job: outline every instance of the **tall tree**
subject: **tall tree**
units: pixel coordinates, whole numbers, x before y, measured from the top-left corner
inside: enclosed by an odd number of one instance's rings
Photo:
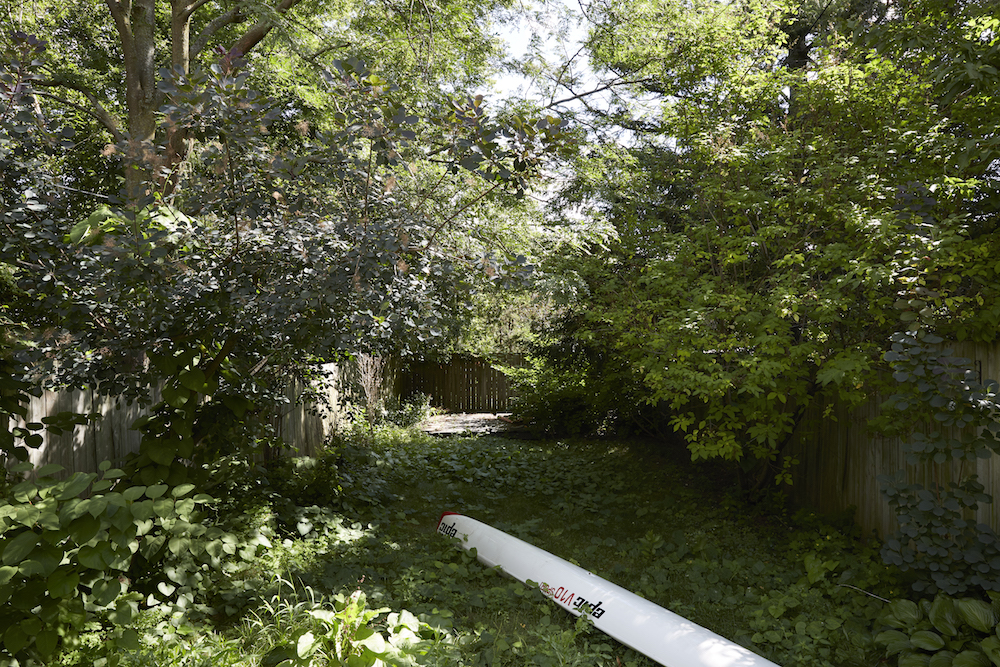
[[[125,173],[133,199],[139,196],[138,184],[149,181],[147,174],[164,180],[185,157],[188,146],[184,129],[167,127],[159,137],[158,111],[167,98],[161,87],[164,72],[190,75],[193,66],[208,67],[213,62],[224,69],[239,57],[259,64],[271,57],[272,65],[257,68],[259,77],[297,70],[316,73],[336,58],[360,57],[403,82],[416,78],[424,82],[423,93],[443,84],[464,84],[483,74],[497,45],[486,34],[493,9],[501,3],[468,1],[408,6],[324,3],[317,0],[274,0],[262,3],[198,0],[109,0],[99,4],[39,2],[28,6],[8,2],[4,3],[5,40],[13,30],[52,38],[46,75],[36,84],[43,104],[64,113],[71,109],[91,117],[122,149],[130,168]],[[309,76],[275,78],[275,86],[310,89]]]
[[[853,402],[864,398],[898,316],[892,307],[918,271],[931,270],[957,306],[988,297],[997,237],[992,232],[978,236],[965,211],[990,176],[978,159],[965,161],[933,78],[904,58],[871,52],[848,28],[868,31],[879,13],[835,2],[815,6],[638,0],[627,4],[592,2],[585,13],[593,24],[587,44],[595,68],[617,94],[606,107],[589,102],[593,125],[615,139],[593,146],[560,204],[586,202],[606,212],[618,230],[619,242],[613,254],[594,257],[590,269],[592,297],[570,321],[560,348],[590,350],[593,393],[598,396],[607,368],[625,368],[629,395],[658,408],[696,458],[720,457],[744,462],[751,485],[786,477],[782,452],[809,405],[828,393]],[[993,307],[953,309],[949,328],[987,335]],[[931,196],[934,222],[913,212],[912,199]],[[991,53],[992,32],[964,60]],[[996,117],[987,105],[974,112],[991,128]]]
[[[188,146],[184,169],[175,170],[169,196],[140,197],[115,207],[90,198],[91,215],[80,216],[62,200],[64,189],[33,186],[39,177],[62,186],[59,159],[66,148],[38,121],[36,87],[44,45],[22,33],[11,38],[22,54],[5,62],[1,141],[11,195],[0,212],[4,234],[0,260],[17,278],[19,317],[31,327],[31,341],[20,350],[35,375],[128,398],[148,399],[151,386],[163,383],[163,401],[146,425],[143,452],[136,465],[145,480],[182,478],[192,468],[203,471],[233,439],[217,435],[269,399],[262,373],[355,352],[412,349],[439,338],[478,275],[499,279],[524,270],[523,259],[475,255],[462,246],[443,243],[471,210],[498,194],[521,192],[538,173],[544,156],[565,142],[563,122],[512,116],[502,123],[487,113],[483,97],[441,97],[415,109],[402,103],[407,94],[356,60],[333,61],[314,91],[330,114],[302,127],[286,100],[259,94],[242,58],[204,69],[164,74],[157,87],[163,98],[155,136],[185,135]],[[160,176],[142,172],[141,188],[166,193]]]

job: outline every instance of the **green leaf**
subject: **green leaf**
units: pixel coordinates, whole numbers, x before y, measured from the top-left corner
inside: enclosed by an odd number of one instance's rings
[[[262,667],[273,667],[293,662],[295,657],[287,646],[282,644],[274,647],[265,655],[261,661]]]
[[[222,403],[239,418],[242,418],[253,405],[253,403],[244,397],[228,395],[222,398]]]
[[[30,641],[30,636],[23,631],[20,625],[15,624],[8,628],[4,634],[3,642],[5,647],[10,654],[16,654],[28,645]]]
[[[928,667],[930,659],[929,655],[918,653],[906,653],[901,655],[898,661],[898,667]]]
[[[111,481],[102,479],[97,481],[92,485],[91,490],[92,493],[102,493],[112,488],[113,484]]]
[[[890,656],[913,648],[908,635],[898,630],[887,630],[878,634],[875,638],[876,642],[886,646],[887,652]]]
[[[346,663],[347,667],[372,667],[378,659],[377,657],[369,652],[366,652],[362,655],[348,655]]]
[[[913,633],[910,638],[911,642],[915,647],[929,651],[936,651],[942,649],[945,645],[945,641],[938,634],[928,630],[922,630]]]
[[[361,627],[356,634],[355,645],[366,648],[377,655],[383,654],[387,649],[387,644],[381,634],[377,632],[373,632],[361,639],[357,639],[357,634],[366,635],[362,630],[370,630],[370,628]]]
[[[39,559],[28,558],[21,561],[18,569],[22,576],[28,579],[35,577],[43,577],[46,575],[44,565]]]
[[[64,484],[58,496],[58,500],[67,500],[78,496],[96,479],[97,475],[93,473],[81,473],[77,472],[72,475]]]
[[[172,518],[176,514],[173,500],[169,498],[165,498],[161,497],[153,501],[153,508],[156,515],[162,518]]]
[[[997,625],[998,619],[998,615],[990,605],[981,600],[971,598],[955,599],[955,607],[962,619],[969,625],[980,632],[989,633],[993,633]]]
[[[23,632],[30,637],[34,637],[36,635],[42,630],[42,622],[40,618],[34,614],[20,621],[20,626]]]
[[[155,440],[150,442],[146,450],[151,459],[156,463],[167,466],[173,462],[177,455],[178,450],[176,441],[170,440]]]
[[[105,570],[106,564],[101,554],[101,550],[97,547],[91,546],[85,546],[80,548],[77,554],[77,561],[85,567],[95,570]]]
[[[133,503],[131,510],[132,515],[138,522],[151,520],[155,517],[154,504],[153,500],[145,500]]]
[[[958,632],[958,628],[959,618],[956,611],[953,598],[948,597],[942,594],[938,594],[932,603],[928,615],[930,620],[936,629],[946,636],[950,637],[955,636]]]
[[[952,662],[953,667],[989,667],[992,663],[982,652],[973,650],[966,650],[957,654]]]
[[[1000,639],[994,635],[982,640],[980,643],[981,648],[985,654],[991,661],[995,667],[1000,667]]]
[[[953,662],[955,655],[953,651],[938,651],[930,658],[929,667],[952,667]]]
[[[19,502],[29,502],[34,499],[38,491],[37,485],[29,480],[25,480],[14,487],[9,493]]]
[[[194,484],[188,484],[180,484],[172,490],[171,494],[174,498],[178,498],[182,497],[186,495],[196,488]]]
[[[193,392],[200,393],[207,393],[207,386],[206,377],[203,371],[197,367],[181,374],[178,379],[181,385]]]
[[[138,633],[133,628],[123,628],[121,635],[115,642],[117,647],[130,651],[136,651],[140,650],[141,646]]]
[[[20,564],[35,547],[40,539],[40,536],[29,530],[21,533],[12,539],[8,541],[4,548],[2,556],[2,562],[6,565],[11,565]]]
[[[901,599],[895,600],[889,604],[889,614],[897,623],[888,623],[894,627],[904,629],[914,629],[922,618],[922,614],[919,607],[915,602],[909,600]]]
[[[169,540],[168,547],[171,552],[175,554],[181,554],[188,551],[191,546],[191,540],[186,537],[174,537]]]
[[[35,526],[41,515],[41,510],[33,505],[26,505],[7,506],[8,510],[7,515],[11,517],[15,522],[30,528]],[[10,512],[11,508],[14,512]]]
[[[52,463],[44,465],[36,469],[35,472],[36,477],[39,478],[53,475],[66,469],[61,465]]]
[[[114,577],[106,579],[100,580],[93,585],[92,590],[92,602],[101,607],[105,607],[111,604],[118,596],[121,592],[121,584],[117,577]]]
[[[296,652],[298,657],[302,659],[309,658],[315,651],[319,643],[311,631],[308,631],[300,636],[296,644]]]
[[[138,607],[133,606],[135,603],[126,598],[120,598],[116,603],[114,610],[109,613],[108,617],[111,622],[120,627],[126,627],[131,624]]]
[[[80,578],[78,573],[70,567],[62,566],[50,575],[47,581],[49,596],[55,598],[67,598],[72,596],[75,592],[80,582]]]
[[[87,511],[94,517],[98,517],[105,512],[109,504],[109,496],[97,496],[88,499],[86,507]]]
[[[47,658],[53,654],[58,646],[59,638],[57,631],[50,629],[44,629],[35,638],[35,647],[42,656]]]
[[[14,566],[0,566],[0,586],[6,585],[18,572],[18,567]]]
[[[173,408],[183,408],[192,394],[189,389],[167,385],[163,387],[161,394],[164,401]]]

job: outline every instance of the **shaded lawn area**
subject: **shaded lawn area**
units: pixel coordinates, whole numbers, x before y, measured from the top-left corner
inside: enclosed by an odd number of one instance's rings
[[[876,545],[860,543],[846,526],[835,527],[806,512],[765,511],[742,503],[717,466],[698,467],[659,456],[635,443],[528,443],[490,436],[440,439],[407,431],[376,438],[349,479],[372,502],[354,502],[348,489],[342,511],[357,531],[349,540],[325,527],[316,514],[312,529],[289,549],[290,574],[300,585],[330,592],[352,587],[364,591],[373,605],[409,610],[449,634],[452,653],[431,664],[573,664],[644,665],[653,663],[589,627],[578,627],[573,618],[531,590],[484,567],[434,531],[441,511],[465,513],[566,559],[694,621],[782,665],[861,665],[878,663],[881,653],[872,641],[872,622],[884,604],[869,593],[888,598],[898,592],[894,575],[879,562]]]

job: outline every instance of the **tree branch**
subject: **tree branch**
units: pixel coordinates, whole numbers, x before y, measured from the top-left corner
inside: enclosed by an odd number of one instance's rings
[[[87,99],[91,106],[90,108],[76,103],[51,93],[36,91],[38,95],[51,99],[64,105],[78,110],[90,116],[99,122],[112,136],[116,143],[124,138],[118,122],[100,103],[94,93],[78,83],[72,82],[38,81],[35,86],[53,88],[60,87],[75,91],[81,94]]]
[[[352,42],[343,42],[322,48],[311,55],[305,57],[306,61],[313,62],[319,57],[333,50],[345,48],[351,46]]]
[[[126,60],[130,58],[134,47],[134,40],[129,16],[131,9],[131,1],[127,0],[123,3],[116,0],[105,0],[105,3],[109,10],[115,23],[120,38],[124,56]]]
[[[190,48],[190,58],[193,59],[204,50],[208,43],[217,31],[226,26],[239,23],[247,20],[248,16],[242,12],[240,7],[234,7],[234,8],[218,16],[210,21],[202,30],[196,39],[192,40]],[[200,3],[199,8],[204,4]]]
[[[590,96],[613,88],[620,85],[646,85],[655,81],[651,76],[646,78],[630,81],[621,80],[615,81],[602,85],[595,89],[551,102],[542,109],[550,109],[563,104],[574,101],[583,99]]]
[[[198,0],[190,4],[186,7],[184,12],[185,18],[189,18],[199,9],[211,0]]]
[[[241,56],[246,54],[268,34],[275,24],[273,22],[262,20],[257,23],[252,27],[230,48],[229,53],[232,56]],[[273,9],[280,14],[285,14],[293,7],[303,1],[301,0],[283,0]]]
[[[237,333],[233,331],[225,341],[222,347],[216,356],[202,369],[207,379],[213,378],[218,371],[224,361],[235,348],[238,342],[239,338]]]
[[[497,180],[491,187],[473,198],[435,228],[424,246],[418,252],[426,252],[433,245],[441,231],[461,214],[470,207],[483,199],[499,187],[504,182]]]

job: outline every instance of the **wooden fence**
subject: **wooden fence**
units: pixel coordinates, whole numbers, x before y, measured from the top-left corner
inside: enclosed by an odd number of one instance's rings
[[[956,478],[974,468],[980,481],[997,502],[981,506],[976,519],[1000,531],[1000,455],[965,464],[921,468],[906,465],[900,440],[874,436],[866,424],[877,415],[883,398],[877,396],[852,411],[841,405],[813,405],[788,452],[800,461],[793,471],[794,481],[789,490],[793,500],[824,512],[839,512],[854,506],[856,522],[865,530],[885,535],[896,529],[895,515],[882,496],[877,476],[905,469],[908,480],[928,486],[933,478]],[[58,463],[71,471],[95,471],[102,460],[119,461],[139,447],[139,434],[128,427],[142,412],[135,406],[123,406],[88,391],[46,393],[29,404],[29,422],[63,411],[103,414],[103,418],[58,436],[44,433],[42,446],[30,452],[34,464]],[[408,367],[391,363],[382,381],[388,393],[404,398],[416,393],[429,394],[435,406],[451,411],[500,412],[507,410],[511,389],[505,375],[482,360],[454,356],[449,363],[411,362]],[[307,389],[302,383],[292,383],[287,390],[288,404],[273,418],[274,432],[301,454],[310,455],[344,422],[348,405],[362,401],[356,369],[347,364],[326,366],[326,380]],[[1000,379],[1000,345],[968,344],[953,346],[957,354],[973,359],[985,378]],[[513,357],[504,363],[515,367],[524,361]]]
[[[864,531],[873,531],[883,536],[896,531],[897,524],[893,510],[883,498],[877,476],[905,470],[908,483],[920,483],[927,489],[936,479],[942,483],[974,471],[987,493],[995,498],[995,503],[980,505],[976,519],[1000,532],[1000,455],[973,463],[963,462],[919,467],[906,464],[901,441],[895,438],[882,438],[868,429],[868,421],[878,416],[880,405],[888,397],[874,396],[858,408],[851,410],[842,405],[813,405],[789,451],[799,462],[794,471],[790,494],[797,503],[832,513],[856,507],[855,521]],[[1000,345],[962,343],[949,345],[956,355],[971,359],[984,379],[1000,379]]]
[[[41,396],[31,398],[27,406],[28,422],[39,422],[42,418],[64,412],[101,415],[86,425],[80,425],[59,435],[44,431],[37,431],[43,437],[40,447],[29,449],[30,461],[37,466],[48,464],[60,464],[68,471],[97,472],[99,463],[105,460],[119,462],[130,453],[138,452],[141,435],[138,431],[131,430],[129,426],[145,412],[138,406],[122,404],[113,398],[101,396],[90,390],[55,391],[44,391]],[[13,421],[11,426],[23,426],[24,422]],[[158,392],[154,392],[154,400],[159,400]]]
[[[39,397],[32,397],[28,405],[28,422],[39,422],[42,418],[66,411],[99,415],[98,419],[57,436],[41,430],[42,442],[39,447],[29,450],[31,462],[37,466],[53,463],[61,465],[68,471],[96,472],[101,461],[122,462],[129,454],[138,453],[141,434],[129,428],[146,411],[136,405],[127,405],[89,390],[46,391]],[[365,404],[364,384],[372,385],[371,378],[362,378],[364,364],[344,362],[322,366],[323,373],[308,386],[301,381],[291,382],[285,391],[286,403],[268,418],[276,435],[298,454],[312,456],[345,421],[350,405]],[[433,405],[452,411],[506,411],[510,393],[506,377],[487,363],[466,357],[454,357],[452,363],[418,362],[406,366],[398,360],[390,360],[380,368],[375,398],[406,397],[418,393],[431,394]],[[520,357],[508,360],[512,366],[523,362]],[[15,420],[10,426],[23,426],[24,422]],[[158,392],[154,392],[154,402],[159,400]]]
[[[484,359],[455,355],[447,363],[428,361],[411,363],[401,379],[401,390],[403,398],[421,393],[430,396],[432,406],[453,412],[504,412],[508,410],[512,392],[507,376]],[[524,365],[524,358],[516,354],[503,359],[503,365],[514,366]]]
[[[108,460],[118,465],[130,454],[138,454],[141,434],[129,426],[147,411],[136,404],[128,405],[113,398],[104,397],[91,390],[45,391],[38,397],[32,397],[28,405],[28,422],[38,422],[44,417],[65,411],[100,415],[86,425],[82,425],[58,435],[39,430],[42,440],[41,446],[29,450],[30,460],[34,465],[59,464],[69,471],[96,472],[101,461]],[[287,402],[267,418],[274,429],[274,433],[298,453],[304,455],[312,455],[343,421],[347,396],[353,395],[350,387],[351,371],[336,364],[324,365],[325,377],[308,387],[302,381],[294,381],[284,390]],[[23,426],[25,420],[13,420],[11,426]],[[159,391],[153,391],[154,402],[159,400]]]

